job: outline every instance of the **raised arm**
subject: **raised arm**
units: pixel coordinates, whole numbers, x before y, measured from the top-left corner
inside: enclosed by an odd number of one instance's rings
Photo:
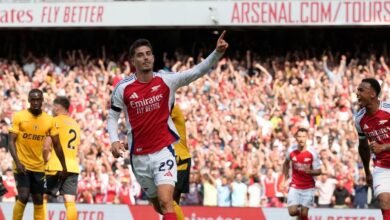
[[[203,61],[192,68],[188,70],[182,72],[178,74],[166,74],[163,79],[175,89],[175,90],[180,87],[187,85],[192,82],[204,75],[215,65],[222,56],[228,47],[228,43],[224,40],[224,36],[226,32],[225,30],[218,39],[217,42],[216,49]]]

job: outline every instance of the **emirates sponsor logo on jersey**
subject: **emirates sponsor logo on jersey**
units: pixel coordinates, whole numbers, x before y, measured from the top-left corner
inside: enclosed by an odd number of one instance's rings
[[[378,129],[368,132],[366,136],[368,136],[371,141],[382,141],[390,138],[390,127],[386,127]]]
[[[298,163],[293,163],[293,166],[295,170],[301,171],[305,171],[306,169],[310,169],[310,166],[312,165],[308,164],[302,163],[296,162]]]
[[[383,124],[387,123],[388,120],[380,120],[378,124],[379,125],[385,125]]]
[[[142,114],[144,113],[153,111],[160,108],[160,102],[163,98],[163,94],[159,94],[148,98],[145,98],[139,101],[130,101],[130,107],[134,109],[136,109],[136,113],[138,114]]]

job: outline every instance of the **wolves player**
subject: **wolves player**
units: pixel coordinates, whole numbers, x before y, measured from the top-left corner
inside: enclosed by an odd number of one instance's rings
[[[44,138],[50,134],[53,141],[53,145],[55,152],[59,159],[62,169],[62,175],[66,175],[67,171],[64,155],[59,138],[58,131],[54,125],[52,117],[42,111],[43,97],[43,92],[38,89],[32,89],[28,95],[28,100],[30,104],[29,109],[17,112],[13,115],[12,126],[9,135],[9,149],[14,161],[14,173],[17,184],[18,198],[14,205],[13,216],[13,220],[22,220],[25,208],[31,192],[34,205],[34,219],[44,219],[43,197],[45,181],[45,167],[42,155]]]
[[[390,220],[390,138],[390,102],[379,101],[378,97],[381,91],[381,87],[378,81],[373,78],[367,78],[362,80],[358,87],[357,96],[359,104],[361,108],[355,117],[355,124],[359,137],[359,153],[361,157],[366,175],[366,180],[368,184],[373,186],[375,198],[378,198],[383,217],[384,220]],[[371,154],[370,155],[370,150],[373,155],[374,169],[372,175],[369,167]]]
[[[313,148],[307,146],[308,130],[304,128],[299,128],[296,134],[297,145],[290,147],[287,152],[286,159],[283,166],[284,181],[288,179],[290,164],[292,165],[292,175],[287,200],[288,209],[290,216],[298,216],[302,220],[308,220],[308,215],[309,207],[313,205],[315,189],[315,181],[313,177],[321,174],[320,160],[318,155]]]
[[[212,66],[216,64],[226,50],[228,45],[224,38],[225,32],[223,32],[217,42],[215,51],[208,56],[205,60],[191,69],[184,71],[179,74],[166,74],[153,72],[154,58],[150,42],[144,39],[140,39],[134,42],[130,48],[130,55],[132,64],[136,67],[136,72],[129,77],[120,82],[113,91],[107,125],[112,147],[112,152],[115,157],[119,157],[125,149],[119,140],[118,133],[118,120],[122,109],[125,113],[127,127],[128,129],[128,144],[130,149],[132,166],[135,175],[138,181],[158,212],[163,215],[163,220],[176,220],[177,216],[174,211],[174,206],[173,197],[175,182],[177,181],[177,167],[175,159],[175,154],[172,144],[178,140],[178,134],[170,116],[171,108],[173,106],[175,91],[180,87],[187,85],[208,72]]]
[[[45,162],[47,162],[45,171],[46,175],[45,204],[47,201],[47,195],[56,195],[58,191],[64,196],[67,220],[77,220],[77,210],[75,202],[77,193],[77,186],[79,171],[78,159],[77,155],[80,142],[80,128],[78,124],[75,120],[68,116],[68,111],[70,103],[68,98],[59,96],[53,101],[53,109],[55,117],[54,119],[54,125],[58,131],[61,144],[64,153],[68,174],[66,177],[61,177],[60,174],[62,167],[57,156],[53,153],[52,144],[52,140],[49,136],[45,138],[43,150],[43,157]]]

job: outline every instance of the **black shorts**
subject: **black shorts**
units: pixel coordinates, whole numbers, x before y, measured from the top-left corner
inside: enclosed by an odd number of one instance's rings
[[[26,174],[20,173],[14,173],[14,175],[16,183],[17,188],[29,188],[31,194],[42,194],[44,193],[45,179],[45,173],[43,172],[37,172],[26,170]]]
[[[175,187],[175,191],[177,191],[181,193],[188,193],[189,191],[189,183],[191,164],[191,158],[187,158],[189,159],[182,160],[178,159],[180,160],[177,162],[178,171],[177,172],[177,181]],[[179,170],[179,167],[185,165],[183,164],[187,164],[187,166],[185,170]]]
[[[77,195],[78,175],[77,173],[69,173],[65,180],[61,180],[60,176],[60,172],[58,172],[54,175],[46,175],[46,185],[45,194],[56,196],[57,196],[59,192],[61,195]]]

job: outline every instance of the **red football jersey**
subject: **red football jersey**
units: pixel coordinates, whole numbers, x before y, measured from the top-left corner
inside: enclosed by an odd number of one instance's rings
[[[379,110],[372,115],[368,115],[365,108],[361,109],[355,116],[355,124],[357,131],[359,135],[359,139],[363,139],[368,138],[369,141],[374,142],[374,141],[380,144],[390,144],[390,102],[381,102]],[[380,153],[373,156],[374,165],[379,167],[386,168],[390,168],[390,151],[384,151]]]
[[[321,165],[319,157],[316,151],[312,147],[308,147],[301,152],[296,144],[288,149],[286,159],[291,161],[292,167],[292,179],[289,187],[293,187],[297,189],[306,189],[315,187],[315,181],[312,175],[307,174],[304,170],[308,168],[313,169],[320,169]]]

